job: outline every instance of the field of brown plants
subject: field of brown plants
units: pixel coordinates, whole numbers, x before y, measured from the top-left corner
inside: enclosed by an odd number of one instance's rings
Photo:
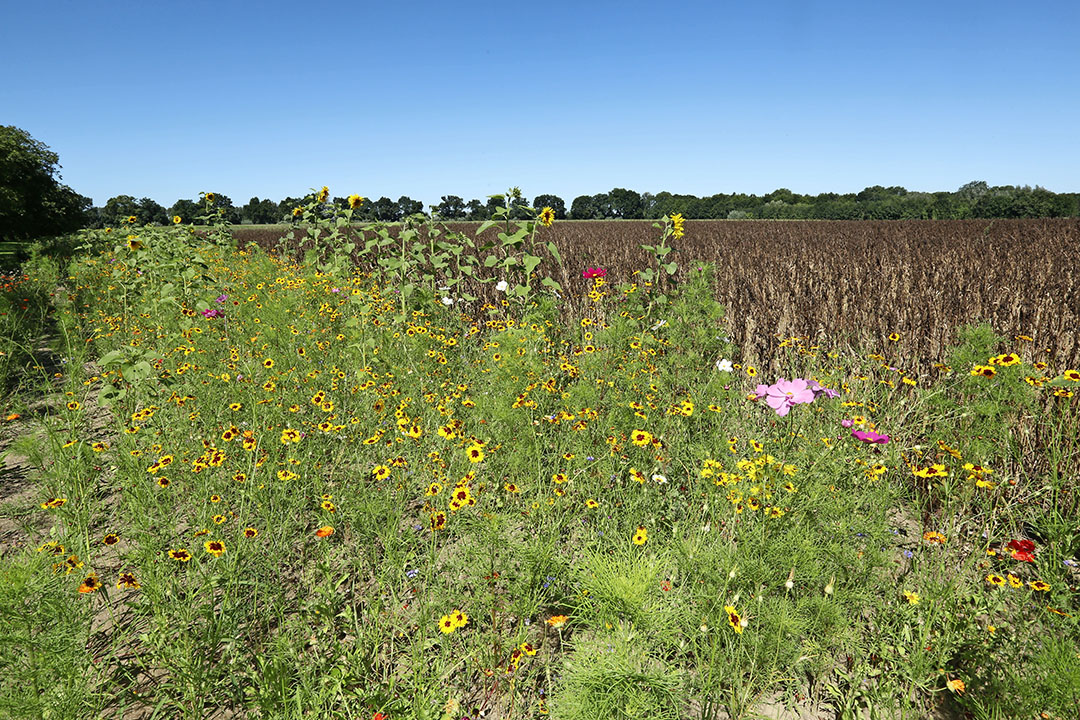
[[[684,238],[675,242],[671,257],[680,264],[680,275],[695,262],[710,262],[716,267],[716,298],[727,307],[731,335],[748,363],[772,357],[777,336],[799,336],[880,348],[896,332],[898,348],[925,370],[954,342],[957,325],[985,321],[1006,336],[1024,335],[1033,339],[1035,354],[1055,366],[1074,367],[1080,363],[1080,282],[1073,266],[1080,243],[1080,219],[1027,219],[1019,220],[896,221],[688,221]],[[587,267],[602,266],[615,286],[650,261],[641,245],[654,242],[658,234],[651,221],[560,221],[542,232],[560,248],[571,278]],[[236,239],[273,248],[287,228],[235,228]],[[477,223],[448,223],[448,227],[471,235]]]

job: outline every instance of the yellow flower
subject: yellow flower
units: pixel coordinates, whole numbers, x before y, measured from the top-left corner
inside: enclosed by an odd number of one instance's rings
[[[648,533],[646,528],[642,526],[638,526],[632,538],[633,543],[637,545],[644,545],[648,538]]]
[[[906,591],[902,594],[909,604],[914,605],[918,605],[920,600],[919,594],[915,592],[906,592]]]
[[[174,215],[171,221],[175,224],[180,224],[182,221],[181,217],[178,215]]]
[[[303,215],[303,207],[295,207],[292,211],[292,216],[297,219]]]
[[[555,211],[550,207],[544,207],[540,212],[538,216],[538,220],[543,227],[550,227],[553,223],[555,219]]]
[[[672,225],[672,237],[677,239],[683,237],[685,233],[684,230],[684,224],[685,220],[680,213],[676,213],[670,216],[670,221]]]
[[[743,630],[742,623],[742,619],[737,612],[735,607],[730,605],[724,607],[728,620],[729,624],[737,634],[741,634]]]
[[[329,196],[329,190],[327,186],[323,186],[317,195],[317,202],[321,203],[326,202]]]
[[[469,461],[473,463],[479,463],[484,459],[485,455],[482,447],[478,444],[473,444],[467,451]]]
[[[351,209],[356,209],[360,207],[364,202],[365,198],[357,194],[353,194],[348,197],[348,202]]]

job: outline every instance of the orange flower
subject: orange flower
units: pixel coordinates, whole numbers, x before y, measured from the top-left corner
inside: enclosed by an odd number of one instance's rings
[[[334,528],[330,526],[323,526],[316,531],[315,534],[317,537],[322,538],[330,536],[335,532]]]
[[[564,615],[553,615],[552,617],[548,618],[546,622],[550,626],[554,628],[559,628],[563,626],[567,621],[568,617]]]
[[[966,687],[964,682],[958,678],[956,679],[948,680],[947,685],[948,689],[961,696],[965,691]]]

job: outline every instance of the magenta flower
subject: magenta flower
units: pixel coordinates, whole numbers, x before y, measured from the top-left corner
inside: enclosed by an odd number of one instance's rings
[[[865,443],[872,444],[885,444],[889,442],[889,436],[870,431],[852,430],[851,436]]]
[[[783,417],[789,412],[791,407],[797,404],[809,403],[814,400],[814,392],[809,386],[806,380],[799,378],[789,381],[784,378],[779,378],[777,383],[767,388],[766,401],[776,412],[779,416]]]
[[[813,391],[815,399],[820,395],[824,395],[828,399],[839,397],[839,392],[833,389],[827,388],[821,385],[816,380],[808,380],[807,383],[811,390]]]
[[[589,279],[606,276],[606,269],[595,267],[590,267],[582,272],[582,278]]]
[[[202,315],[207,318],[212,318],[223,317],[223,313],[216,309],[206,309],[201,312]]]
[[[847,428],[849,428],[853,426],[853,420],[849,419],[843,419],[841,422],[842,427]]]

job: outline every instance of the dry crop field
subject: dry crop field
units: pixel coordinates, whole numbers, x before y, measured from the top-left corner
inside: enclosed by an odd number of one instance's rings
[[[1080,239],[1080,219],[1027,219],[1019,220],[896,221],[689,221],[683,238],[676,243],[674,256],[687,271],[689,260],[713,263],[716,270],[716,298],[726,307],[730,334],[746,359],[766,363],[777,336],[827,337],[854,345],[879,345],[896,332],[900,349],[925,371],[955,340],[954,327],[983,320],[1003,334],[1029,336],[1047,359],[1071,367],[1080,363],[1080,292],[1073,266]],[[613,283],[624,281],[648,259],[641,247],[657,234],[651,221],[558,221],[548,232],[570,267],[605,266]],[[235,229],[236,239],[273,247],[287,228]],[[449,223],[448,228],[472,235],[478,223]]]

